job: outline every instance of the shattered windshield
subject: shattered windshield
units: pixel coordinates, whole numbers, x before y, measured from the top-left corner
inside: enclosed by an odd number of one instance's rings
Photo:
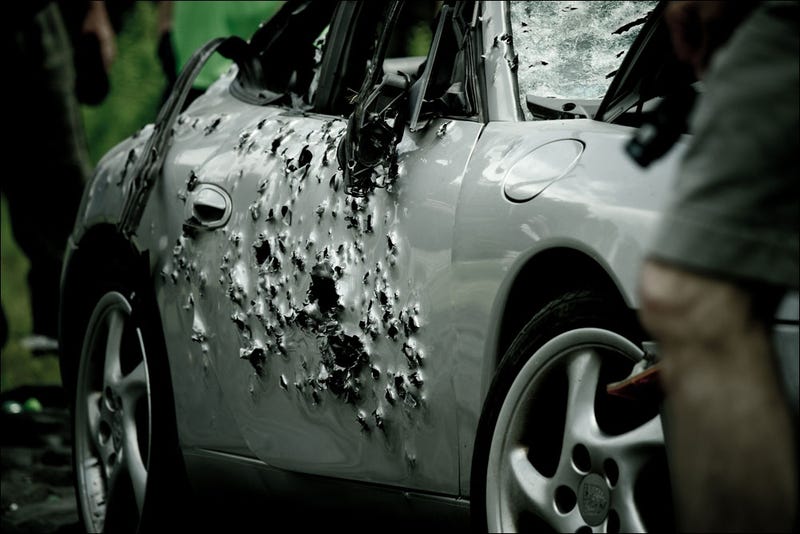
[[[522,107],[527,113],[526,95],[572,99],[602,99],[625,54],[642,28],[648,14],[658,2],[582,1],[543,1],[531,2],[513,1],[511,5],[511,19],[515,50],[519,56],[518,79]]]

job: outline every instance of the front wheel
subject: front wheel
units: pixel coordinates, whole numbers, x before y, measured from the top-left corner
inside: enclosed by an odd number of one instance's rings
[[[473,514],[477,529],[492,532],[536,531],[577,532],[639,532],[669,529],[673,519],[662,429],[657,406],[611,397],[605,393],[605,386],[626,376],[643,354],[634,341],[638,333],[628,309],[610,307],[603,299],[588,292],[574,292],[549,304],[528,323],[503,358],[488,395],[480,421],[473,464],[472,490]]]

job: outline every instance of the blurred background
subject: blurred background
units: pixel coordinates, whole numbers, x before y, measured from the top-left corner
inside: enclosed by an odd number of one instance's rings
[[[96,164],[102,155],[120,141],[155,119],[166,83],[157,55],[158,42],[157,7],[156,2],[133,2],[123,15],[121,31],[117,36],[117,55],[110,72],[110,93],[99,106],[81,106],[92,164]],[[2,262],[0,269],[0,294],[9,325],[9,339],[0,356],[0,391],[6,392],[19,386],[28,384],[60,385],[57,357],[53,355],[34,357],[19,342],[32,333],[30,302],[26,280],[28,261],[19,249],[12,236],[5,196],[0,207],[0,242]]]

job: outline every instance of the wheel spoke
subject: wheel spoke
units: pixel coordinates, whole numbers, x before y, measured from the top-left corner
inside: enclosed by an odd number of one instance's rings
[[[510,493],[513,499],[520,499],[521,508],[526,509],[545,519],[551,519],[555,515],[554,502],[554,490],[551,479],[541,475],[531,463],[527,455],[527,448],[517,447],[509,453],[509,458],[511,481]]]
[[[617,513],[620,521],[620,532],[645,532],[646,530],[633,496],[633,480],[626,479],[620,481],[620,485],[614,490],[612,499],[613,506]]]
[[[145,362],[141,361],[134,369],[120,380],[119,389],[120,395],[122,399],[124,409],[127,411],[135,407],[136,402],[147,392],[147,371]]]
[[[551,523],[551,525],[556,532],[577,532],[580,528],[585,526],[586,524],[580,514],[577,504],[574,509],[568,513],[563,515],[556,513]]]
[[[100,426],[102,419],[102,407],[101,409],[102,395],[100,392],[94,392],[87,394],[85,401],[87,430],[90,441],[94,444],[98,451],[103,449],[99,439],[100,431]]]
[[[104,374],[104,386],[108,387],[116,385],[121,378],[120,355],[125,319],[119,310],[114,309],[109,313],[108,322],[107,339],[105,351]]]
[[[599,378],[600,366],[600,358],[595,351],[588,349],[574,355],[572,360],[567,364],[568,392],[564,444],[561,454],[569,454],[573,444],[598,434],[598,426],[595,413],[595,395]]]
[[[138,439],[138,433],[134,417],[132,411],[125,411],[124,424],[123,449],[124,461],[130,476],[138,508],[140,512],[143,508],[147,478],[147,472],[142,457]]]
[[[626,433],[615,436],[603,436],[597,444],[608,456],[615,459],[619,465],[621,477],[627,479],[635,479],[643,464],[651,457],[654,451],[664,448],[664,437],[660,416],[655,416],[644,424],[633,429]]]

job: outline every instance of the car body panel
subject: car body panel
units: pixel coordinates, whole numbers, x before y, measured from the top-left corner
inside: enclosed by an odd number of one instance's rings
[[[456,279],[454,290],[455,316],[459,318],[459,365],[456,393],[459,402],[462,461],[462,492],[467,488],[472,451],[470,436],[474,436],[484,397],[501,354],[497,350],[499,321],[514,281],[527,263],[543,252],[557,248],[573,249],[596,261],[610,276],[628,305],[635,308],[637,274],[648,245],[648,239],[656,223],[683,148],[679,147],[668,157],[644,171],[629,160],[622,147],[632,132],[630,128],[581,119],[568,121],[490,123],[484,131],[466,172],[458,208],[453,262]],[[580,141],[586,146],[577,163],[561,178],[552,182],[535,198],[527,202],[512,202],[504,196],[503,181],[508,171],[534,149],[556,141],[569,139]],[[473,393],[477,390],[484,392],[479,397]]]
[[[167,345],[180,441],[190,471],[202,478],[205,465],[222,475],[225,461],[242,469],[258,468],[251,488],[280,486],[288,473],[374,485],[395,494],[409,489],[440,496],[469,497],[472,451],[482,406],[499,359],[501,323],[516,280],[539,255],[557,249],[575,250],[600,266],[629,308],[637,308],[636,278],[683,152],[685,139],[666,157],[645,170],[634,165],[622,148],[634,129],[587,119],[526,121],[519,106],[515,58],[506,3],[483,2],[477,21],[483,56],[478,67],[485,123],[442,117],[417,132],[406,130],[398,147],[398,178],[360,199],[346,194],[336,153],[348,120],[276,106],[259,106],[238,101],[229,90],[236,68],[222,77],[178,118],[162,173],[154,187],[133,241],[136,250],[147,253]],[[87,188],[71,240],[78,249],[84,236],[96,226],[117,224],[131,181],[130,171],[152,130],[150,125],[108,153]],[[224,225],[205,229],[190,220],[203,184],[221,189],[232,213]],[[524,170],[532,163],[559,167],[531,179],[524,195],[510,201],[505,190],[509,180],[525,181]],[[780,344],[798,352],[796,297],[789,327],[780,330]],[[446,500],[445,505],[463,509],[464,501]]]
[[[228,224],[215,230],[181,233],[179,221],[171,222],[168,240],[176,245],[161,256],[160,297],[173,367],[190,371],[173,375],[182,441],[210,449],[220,445],[196,439],[205,432],[214,437],[198,408],[197,385],[212,388],[207,377],[215,377],[250,451],[269,465],[291,470],[421,488],[451,494],[459,492],[456,423],[449,415],[452,396],[452,340],[446,336],[452,322],[448,283],[456,199],[459,193],[459,178],[482,126],[472,121],[440,120],[422,133],[407,132],[399,148],[400,177],[392,189],[379,189],[362,200],[345,194],[334,153],[346,124],[342,119],[257,108],[228,97],[210,107],[215,114],[206,117],[202,99],[181,117],[165,169],[164,209],[171,214],[183,214],[197,184],[215,184],[230,193],[234,211]],[[357,361],[338,360],[341,345],[362,352]],[[417,450],[436,451],[435,460],[417,461]],[[335,303],[325,302],[325,287],[335,290]]]

